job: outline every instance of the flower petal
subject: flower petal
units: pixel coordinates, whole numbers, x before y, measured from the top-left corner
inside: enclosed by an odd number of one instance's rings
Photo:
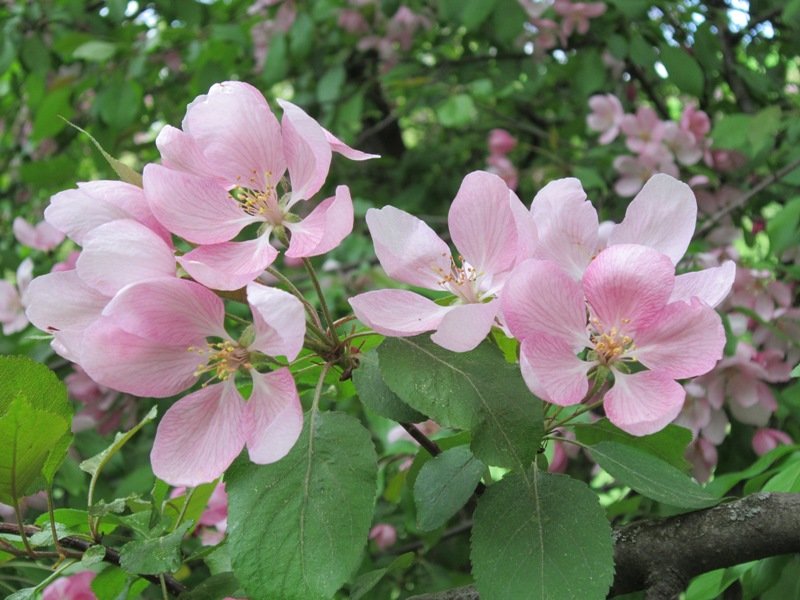
[[[80,358],[80,364],[91,378],[104,386],[143,397],[168,397],[181,392],[192,386],[197,379],[194,371],[206,362],[206,357],[188,350],[188,344],[166,344],[160,341],[137,336],[117,327],[115,318],[103,317],[87,328],[84,334]],[[203,338],[196,340],[197,344],[204,344]]]
[[[455,246],[467,261],[480,272],[492,275],[501,273],[513,267],[517,253],[517,230],[509,199],[510,190],[503,180],[496,175],[482,171],[475,171],[465,177],[451,206],[448,215],[448,226]]]
[[[269,235],[262,235],[258,238],[241,242],[227,242],[200,246],[177,259],[180,264],[193,279],[212,289],[219,290],[236,290],[242,288],[262,274],[267,267],[273,263],[279,252],[269,243]]]
[[[252,312],[255,337],[251,347],[270,356],[285,356],[289,360],[295,360],[303,346],[305,333],[305,311],[301,302],[293,295],[280,289],[268,287],[257,283],[250,283],[247,287],[247,297]]]
[[[21,217],[16,217],[13,222],[12,228],[16,239],[20,244],[44,251],[50,251],[61,243],[65,237],[63,233],[54,227],[46,221],[40,222],[34,226],[30,224]]]
[[[675,265],[684,254],[693,235],[697,216],[697,205],[695,197],[690,187],[668,175],[661,173],[652,176],[629,205],[624,220],[611,232],[609,244],[640,244],[649,246],[668,256]]]
[[[440,282],[444,276],[450,273],[452,262],[450,249],[427,224],[406,212],[391,206],[386,206],[381,209],[369,209],[365,218],[373,239],[376,254],[383,268],[391,278],[409,284],[437,290],[443,289]]]
[[[669,302],[682,301],[689,302],[693,297],[697,297],[712,308],[716,307],[728,294],[734,282],[736,271],[735,262],[728,260],[720,266],[680,275],[675,278],[675,284]]]
[[[221,299],[202,285],[191,281],[174,278],[162,278],[140,282],[127,287],[119,292],[103,311],[104,316],[112,317],[115,324],[129,333],[161,343],[181,345],[185,348],[198,342],[204,343],[207,337],[229,338],[224,328],[224,305]]]
[[[250,458],[255,464],[269,464],[281,459],[291,450],[298,438],[303,426],[303,413],[295,383],[288,369],[284,368],[264,375],[252,370],[253,390],[247,404],[247,418],[249,425],[249,431],[246,442]]]
[[[668,257],[649,247],[630,244],[610,246],[598,255],[587,268],[583,280],[584,294],[593,314],[607,331],[614,327],[629,333],[646,326],[657,317],[666,304],[674,284],[674,268]]]
[[[513,217],[515,221],[517,232],[517,264],[533,256],[538,244],[538,231],[535,220],[531,212],[527,210],[517,195],[512,191],[510,191],[509,200]]]
[[[580,403],[588,393],[589,387],[587,374],[593,363],[580,360],[576,355],[573,348],[562,339],[544,334],[540,334],[524,340],[521,346],[521,352],[524,356],[531,374],[535,377],[536,387],[543,389],[546,401],[562,406],[567,406]]]
[[[644,371],[633,374],[622,374],[614,369],[615,383],[605,397],[604,406],[606,414],[611,422],[621,429],[635,436],[647,435],[661,430],[676,418],[682,408],[685,397],[685,389],[670,377],[655,371]]]
[[[348,186],[337,186],[335,196],[327,199],[320,203],[308,216],[296,223],[284,223],[291,233],[290,243],[285,255],[292,258],[298,258],[316,256],[327,252],[338,246],[344,238],[352,232],[353,226],[353,206]]]
[[[362,161],[371,159],[380,158],[380,155],[367,153],[353,148],[346,144],[327,130],[323,129],[327,140],[330,145],[332,151],[338,153],[347,158],[356,161]]]
[[[473,303],[453,306],[444,316],[440,322],[435,333],[431,337],[433,342],[453,352],[465,352],[473,349],[484,340],[490,331],[500,308],[500,301],[496,299],[486,303]]]
[[[283,138],[283,145],[288,167],[292,190],[290,204],[310,198],[323,186],[328,173],[332,157],[331,147],[320,124],[297,106],[287,101],[277,100],[283,111],[281,123]]]
[[[29,285],[26,294],[26,316],[40,330],[50,332],[82,330],[101,315],[103,309],[109,301],[109,297],[102,294],[85,284],[74,270],[50,273],[36,278]]]
[[[443,317],[452,307],[439,306],[434,302],[416,293],[404,290],[391,290],[387,289],[363,293],[348,300],[356,316],[360,321],[383,335],[400,337],[417,335],[437,328]]]
[[[83,281],[101,293],[112,296],[122,288],[131,283],[153,278],[175,276],[176,270],[175,258],[172,251],[158,235],[142,224],[129,219],[125,219],[103,224],[89,232],[84,238],[84,247],[77,260],[76,269],[79,276]]]
[[[174,486],[194,486],[213,481],[221,476],[243,449],[246,437],[245,424],[246,405],[232,381],[203,388],[179,400],[167,411],[159,424],[150,457],[154,474],[160,479]]]
[[[255,217],[248,215],[242,208],[214,178],[201,177],[173,170],[154,164],[149,164],[144,168],[143,179],[146,199],[153,213],[162,225],[172,232],[193,243],[202,244],[220,243],[232,239],[245,225],[260,220]]]
[[[679,302],[669,304],[649,326],[636,332],[634,339],[636,347],[633,353],[636,358],[649,368],[676,379],[698,376],[710,371],[722,357],[726,336],[719,316],[715,311],[699,300],[693,299],[691,303]]]
[[[212,86],[207,95],[200,96],[190,104],[182,124],[182,130],[194,138],[208,162],[214,166],[214,174],[224,178],[232,186],[244,181],[246,186],[262,190],[280,180],[286,168],[280,125],[263,96],[255,87],[242,82],[227,81]]]
[[[588,342],[585,304],[580,284],[576,282],[562,269],[556,264],[550,261],[531,259],[520,264],[511,274],[502,291],[501,298],[504,319],[514,337],[522,341],[534,335],[543,334],[559,338],[576,351],[586,346]]]
[[[155,141],[162,158],[162,164],[171,169],[184,171],[201,176],[208,176],[214,174],[215,170],[211,163],[206,158],[196,140],[190,135],[181,130],[167,124],[159,133]],[[221,179],[224,185],[225,180]]]

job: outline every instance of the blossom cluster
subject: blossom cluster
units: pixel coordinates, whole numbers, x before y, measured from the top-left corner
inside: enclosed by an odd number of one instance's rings
[[[615,191],[622,197],[634,196],[654,173],[664,173],[678,177],[678,164],[687,166],[696,164],[706,155],[708,161],[714,160],[710,150],[711,140],[707,137],[711,127],[709,116],[691,104],[686,106],[679,122],[661,120],[651,107],[644,105],[639,107],[634,114],[626,114],[619,99],[612,94],[593,95],[589,100],[590,113],[587,118],[587,124],[590,129],[601,134],[598,141],[602,144],[610,144],[622,133],[625,137],[625,146],[634,155],[619,155],[612,164],[620,176],[614,186]]]
[[[675,381],[708,373],[721,357],[726,335],[715,308],[729,292],[735,276],[734,262],[677,276],[674,268],[685,252],[694,232],[697,207],[691,188],[667,175],[654,175],[629,206],[622,223],[600,225],[596,211],[576,178],[553,181],[537,194],[529,210],[497,175],[476,171],[466,176],[451,206],[448,217],[450,236],[459,254],[453,258],[447,244],[419,219],[392,206],[369,210],[366,218],[380,264],[389,276],[406,284],[448,294],[435,300],[409,290],[378,290],[358,295],[349,300],[358,319],[387,336],[410,336],[433,330],[432,341],[457,353],[474,349],[495,326],[520,341],[520,368],[530,391],[549,403],[565,406],[586,401],[594,382],[596,388],[613,375],[613,384],[605,395],[604,409],[612,423],[637,436],[657,431],[676,418],[684,403],[685,390]]]
[[[558,46],[567,47],[569,38],[575,33],[584,35],[589,31],[591,19],[597,18],[606,12],[607,6],[602,2],[574,2],[570,0],[518,0],[519,4],[525,11],[536,33],[535,46],[537,50],[549,50]],[[546,13],[552,6],[553,18],[549,18]]]
[[[308,211],[304,206],[324,185],[334,151],[356,161],[374,157],[348,147],[291,102],[279,102],[283,111],[280,123],[259,91],[243,82],[218,83],[188,106],[181,128],[166,126],[156,140],[162,161],[145,167],[142,187],[118,181],[92,181],[54,195],[45,212],[46,222],[82,248],[74,263],[34,279],[22,291],[27,318],[38,328],[52,334],[54,350],[80,367],[71,390],[102,406],[105,387],[142,397],[171,397],[201,386],[171,405],[160,421],[151,457],[154,474],[170,484],[192,486],[217,479],[245,446],[253,462],[270,463],[283,457],[298,439],[303,419],[299,396],[287,362],[296,359],[305,342],[305,308],[296,296],[258,281],[283,249],[285,256],[300,259],[326,253],[338,245],[353,228],[353,205],[346,185]],[[251,320],[226,317],[225,292],[234,292],[250,308]],[[101,387],[90,389],[82,374]],[[247,400],[240,390],[251,388]]]

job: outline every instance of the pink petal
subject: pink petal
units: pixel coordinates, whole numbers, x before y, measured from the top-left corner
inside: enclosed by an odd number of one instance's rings
[[[720,266],[689,273],[678,275],[675,280],[675,286],[669,301],[689,301],[694,297],[698,298],[712,308],[716,307],[728,294],[734,282],[736,270],[735,263],[729,260]]]
[[[644,371],[633,374],[623,374],[614,370],[615,383],[605,397],[604,404],[606,414],[611,422],[621,429],[635,436],[647,435],[661,430],[676,418],[682,408],[685,397],[685,389],[671,378],[661,373],[652,371]]]
[[[586,195],[579,181],[574,178],[566,178],[551,182],[537,193],[532,204],[531,210],[538,229],[539,241],[534,257],[551,260],[561,266],[575,279],[580,279],[585,269],[599,248],[598,219],[594,206],[586,200]]]
[[[348,300],[356,316],[360,321],[383,335],[403,337],[417,335],[437,328],[443,317],[452,307],[439,306],[434,302],[416,293],[404,290],[386,290],[363,293]]]
[[[533,259],[521,263],[511,274],[503,289],[501,296],[503,316],[512,334],[521,341],[533,336],[544,334],[562,339],[568,345],[577,351],[588,344],[586,310],[582,291],[579,284],[553,262]]]
[[[303,413],[295,383],[288,369],[284,368],[265,375],[252,370],[253,390],[247,404],[247,419],[250,427],[246,442],[250,458],[256,464],[270,464],[282,458],[291,450],[299,436],[303,425]]]
[[[473,349],[484,340],[490,331],[500,308],[500,301],[495,299],[487,303],[473,303],[453,306],[450,311],[445,314],[431,338],[434,343],[454,352],[465,352]]]
[[[270,356],[284,356],[289,360],[295,360],[303,346],[305,333],[305,311],[301,301],[288,292],[256,283],[250,283],[247,287],[247,296],[252,312],[255,338],[250,347]]]
[[[99,226],[84,236],[84,247],[77,260],[76,269],[80,278],[99,292],[111,296],[128,284],[152,278],[175,276],[176,266],[172,251],[156,233],[136,221],[125,219],[110,222]]]
[[[40,222],[35,226],[30,225],[29,223],[20,217],[16,217],[13,222],[12,228],[17,241],[22,244],[29,247],[44,251],[48,251],[59,245],[64,239],[64,234],[45,221]]]
[[[89,376],[101,385],[143,397],[169,397],[192,387],[197,378],[194,372],[206,362],[206,356],[188,350],[189,344],[166,344],[160,341],[137,336],[117,327],[114,318],[102,317],[87,328],[84,334],[80,363]],[[197,345],[205,345],[205,340],[201,338],[196,340]]]
[[[196,140],[188,134],[177,128],[167,125],[159,132],[155,142],[162,158],[162,164],[168,168],[187,172],[197,175],[206,177],[215,173],[215,169],[206,158]]]
[[[543,389],[546,401],[563,406],[567,406],[580,403],[588,393],[589,387],[587,375],[593,363],[580,360],[576,355],[573,348],[562,339],[544,334],[540,334],[524,340],[521,346],[521,352],[524,356],[531,374],[535,377],[536,387]]]
[[[35,278],[28,287],[26,294],[26,313],[29,320],[42,331],[50,332],[82,330],[101,315],[102,310],[110,299],[84,283],[75,270],[51,273]]]
[[[338,153],[351,160],[358,161],[362,161],[376,158],[380,158],[380,155],[367,153],[360,151],[349,146],[341,140],[328,131],[323,129],[327,140],[330,145],[332,151]]]
[[[112,319],[116,326],[132,334],[164,344],[179,345],[185,348],[209,337],[229,338],[224,328],[224,305],[221,299],[202,285],[191,281],[174,278],[162,278],[135,283],[119,292],[105,309],[103,314]]]
[[[509,195],[509,200],[513,217],[516,225],[517,233],[517,264],[533,256],[538,243],[538,231],[535,220],[531,212],[527,210],[516,194],[512,190]]]
[[[192,278],[211,289],[222,290],[236,290],[242,288],[262,274],[266,268],[274,262],[279,252],[269,242],[268,233],[255,239],[242,242],[227,242],[200,246],[177,259],[180,264]]]
[[[0,280],[0,322],[7,323],[17,318],[17,316],[22,310],[22,306],[17,288],[9,282],[4,280]]]
[[[583,280],[584,293],[594,315],[606,330],[616,327],[629,333],[646,326],[657,317],[666,304],[674,284],[674,268],[668,257],[649,247],[630,244],[610,246],[598,255],[587,268]]]
[[[212,86],[207,95],[200,96],[190,104],[182,124],[182,129],[196,140],[209,164],[214,166],[214,175],[224,178],[230,186],[244,182],[247,187],[264,190],[269,186],[274,186],[283,175],[286,168],[280,125],[260,92],[250,85],[242,82],[227,81]]]
[[[695,299],[691,303],[679,302],[668,304],[651,325],[637,331],[634,340],[635,345],[634,356],[649,368],[675,379],[679,379],[701,375],[711,370],[721,358],[726,339],[725,332],[718,313],[703,303]]]
[[[339,245],[344,238],[352,232],[353,226],[353,206],[348,186],[337,186],[335,196],[327,199],[320,203],[308,216],[296,223],[284,223],[291,233],[290,243],[285,255],[292,258],[298,258],[315,256],[326,253]]]
[[[668,256],[675,265],[684,254],[693,235],[696,223],[697,205],[695,197],[690,187],[666,174],[656,174],[650,178],[628,207],[624,220],[615,228],[610,237],[610,244],[622,244],[631,243],[649,246]]]
[[[145,195],[153,214],[167,229],[191,242],[201,244],[212,244],[228,241],[238,234],[244,226],[260,219],[247,214],[239,203],[231,197],[216,179],[196,176],[173,170],[154,164],[148,164],[144,170],[143,176]]]
[[[517,230],[509,199],[510,189],[500,177],[484,171],[475,171],[465,177],[448,213],[448,224],[454,244],[464,258],[481,273],[493,275],[509,270],[513,266],[517,253]]]
[[[231,378],[229,382],[212,385],[201,389],[181,399],[168,409],[159,424],[150,457],[154,474],[160,479],[172,485],[194,486],[213,481],[221,476],[239,454],[244,446],[246,437],[246,406]]]
[[[409,284],[436,290],[443,289],[441,282],[444,276],[450,273],[452,262],[450,249],[429,226],[419,219],[390,205],[379,209],[369,209],[365,218],[373,239],[376,254],[383,268],[391,278]]]
[[[331,148],[319,123],[294,104],[287,101],[277,100],[284,112],[281,123],[285,156],[287,161],[292,190],[290,205],[300,200],[307,199],[314,195],[323,186],[329,170],[332,156]]]

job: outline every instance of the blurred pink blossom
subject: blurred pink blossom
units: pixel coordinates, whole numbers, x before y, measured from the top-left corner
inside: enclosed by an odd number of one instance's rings
[[[587,118],[587,124],[589,128],[602,134],[599,139],[599,143],[604,145],[610,143],[617,137],[624,114],[623,108],[619,99],[612,94],[606,94],[602,95],[598,94],[593,96],[589,100],[589,106],[592,111]]]
[[[43,590],[42,600],[96,600],[96,596],[91,589],[91,582],[95,579],[96,573],[89,571],[84,571],[73,575],[59,578]]]
[[[377,547],[382,550],[389,548],[395,544],[397,540],[397,532],[395,527],[387,523],[378,523],[372,527],[369,533],[369,539],[374,541]]]
[[[555,0],[553,7],[556,13],[563,17],[562,26],[563,33],[567,38],[575,31],[582,35],[587,33],[590,25],[589,20],[600,16],[605,13],[607,7],[605,3],[601,2],[572,2],[569,0]]]
[[[685,456],[692,466],[693,475],[697,481],[704,483],[708,481],[718,460],[718,455],[716,447],[708,440],[702,437],[698,437],[688,446]]]
[[[516,190],[518,183],[518,171],[511,161],[505,156],[496,154],[492,154],[487,158],[488,172],[493,173],[501,178],[511,190]]]
[[[18,242],[23,245],[43,251],[50,251],[61,243],[64,239],[64,234],[45,221],[40,222],[34,226],[31,225],[21,217],[16,217],[13,222],[13,232]]]
[[[29,323],[24,311],[24,305],[26,301],[26,293],[33,276],[33,263],[30,258],[26,258],[19,265],[16,272],[16,285],[4,280],[0,280],[0,321],[4,335],[10,335],[24,329]]]
[[[516,138],[504,129],[497,128],[490,130],[488,138],[488,146],[490,154],[499,155],[504,155],[509,153],[516,147],[518,142]]]
[[[790,445],[794,443],[789,435],[782,431],[770,428],[759,428],[755,433],[752,439],[752,446],[755,453],[759,456],[766,454],[775,448],[779,445]]]
[[[128,429],[134,425],[136,421],[137,402],[134,398],[101,385],[94,381],[77,363],[65,380],[70,397],[83,405],[73,419],[72,430],[78,432],[94,428],[100,435],[106,435],[115,431]]]

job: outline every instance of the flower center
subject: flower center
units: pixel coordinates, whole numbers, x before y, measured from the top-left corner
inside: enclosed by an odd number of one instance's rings
[[[209,343],[204,347],[189,347],[188,351],[197,353],[207,357],[207,362],[196,369],[194,375],[198,377],[205,373],[210,373],[213,379],[225,381],[233,375],[242,367],[248,369],[252,368],[249,351],[244,347],[227,340],[219,343]]]
[[[604,365],[608,365],[619,360],[633,360],[633,358],[625,355],[635,349],[635,345],[633,339],[629,336],[624,334],[615,326],[607,331],[603,325],[597,318],[592,318],[590,322],[593,330],[590,333],[590,339],[592,343],[599,362]],[[631,319],[622,319],[623,324],[629,323]]]
[[[447,272],[437,267],[436,272],[441,278],[438,283],[446,290],[454,294],[467,303],[477,303],[481,302],[481,295],[478,283],[480,275],[475,268],[465,261],[460,254],[457,259],[461,266],[456,265],[456,260],[451,256],[449,257],[450,263],[450,271]]]
[[[285,213],[278,198],[276,187],[272,180],[272,175],[269,171],[265,175],[265,187],[264,191],[254,188],[258,184],[254,170],[248,182],[249,187],[240,184],[233,188],[230,193],[241,205],[244,211],[248,214],[262,218],[274,226],[278,226],[282,224],[285,218]],[[241,181],[241,177],[237,177],[237,181]]]

